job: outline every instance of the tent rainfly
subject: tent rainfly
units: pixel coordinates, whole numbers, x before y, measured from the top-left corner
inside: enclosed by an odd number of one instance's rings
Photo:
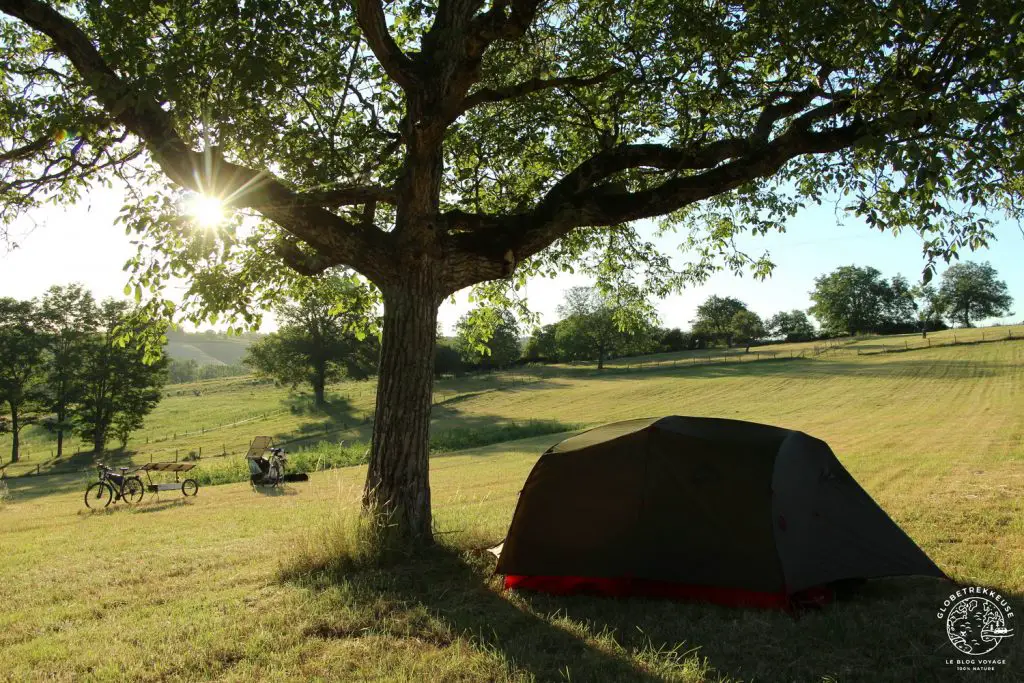
[[[796,604],[828,601],[836,581],[903,575],[947,577],[854,480],[824,442],[797,431],[736,420],[673,416],[616,422],[573,436],[549,448],[536,463],[522,491],[495,571],[505,575],[505,587],[561,594],[637,595],[706,601],[725,605],[788,608]]]

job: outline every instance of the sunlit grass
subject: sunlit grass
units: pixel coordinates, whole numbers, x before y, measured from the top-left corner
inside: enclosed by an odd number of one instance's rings
[[[878,581],[857,599],[794,619],[781,613],[641,600],[605,600],[504,594],[485,548],[503,538],[523,482],[540,453],[564,435],[552,434],[468,450],[431,460],[432,496],[440,549],[414,562],[378,567],[361,544],[357,513],[366,469],[360,465],[313,475],[308,483],[288,484],[280,495],[254,491],[245,483],[202,487],[194,500],[163,494],[134,509],[88,514],[82,506],[83,479],[69,479],[67,493],[38,495],[16,479],[0,512],[0,572],[5,578],[0,614],[0,671],[10,680],[206,679],[257,680],[619,681],[942,680],[952,678],[943,661],[955,655],[935,614],[947,586],[931,581]],[[452,381],[442,387],[462,397],[435,409],[437,429],[468,428],[539,418],[590,424],[631,417],[677,413],[750,419],[800,429],[829,442],[843,463],[895,521],[956,581],[998,588],[1020,610],[1024,594],[1024,341],[858,357],[854,354],[780,363],[756,363],[603,375],[566,373],[523,384],[483,378]],[[285,391],[238,382],[220,390],[174,397],[175,411],[153,418],[170,428],[172,414],[195,425],[206,404],[227,415],[281,404]],[[984,679],[1005,682],[1018,680],[1024,640],[1013,637],[999,647],[1009,664]],[[298,430],[315,416],[287,411],[281,429]],[[372,383],[335,388],[358,406]]]

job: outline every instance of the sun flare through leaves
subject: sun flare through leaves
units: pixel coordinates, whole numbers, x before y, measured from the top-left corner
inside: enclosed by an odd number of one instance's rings
[[[224,203],[219,198],[201,194],[193,194],[183,202],[183,207],[187,215],[201,228],[212,228],[217,226],[225,220],[226,214]]]

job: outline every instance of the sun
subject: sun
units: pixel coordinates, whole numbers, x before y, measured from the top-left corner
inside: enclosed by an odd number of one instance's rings
[[[220,224],[225,219],[225,207],[222,201],[218,198],[200,194],[195,194],[185,200],[185,208],[188,215],[202,228],[211,228]]]

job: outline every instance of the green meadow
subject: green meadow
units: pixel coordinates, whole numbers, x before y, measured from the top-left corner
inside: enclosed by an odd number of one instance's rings
[[[991,655],[1007,661],[990,672],[959,673],[944,661],[957,657],[936,614],[951,585],[924,579],[879,580],[821,610],[798,614],[637,599],[621,600],[504,593],[486,548],[502,540],[523,482],[539,455],[567,432],[519,436],[649,415],[706,415],[758,421],[801,430],[827,441],[853,476],[950,577],[959,583],[997,588],[1019,612],[1024,609],[1024,339],[1024,327],[1005,328],[836,341],[612,361],[601,373],[589,366],[550,366],[480,377],[443,379],[436,384],[431,471],[438,549],[385,566],[360,563],[358,507],[365,466],[321,470],[275,494],[255,491],[246,483],[203,486],[194,500],[164,493],[130,509],[118,504],[103,512],[88,512],[81,503],[92,455],[79,453],[54,462],[46,435],[28,433],[28,461],[8,468],[7,494],[0,506],[0,680],[646,681],[1016,681],[1024,678],[1024,636],[1009,638]],[[330,411],[315,414],[304,396],[244,377],[165,388],[166,397],[122,453],[113,453],[109,462],[136,464],[202,452],[197,471],[226,467],[256,434],[272,435],[298,457],[359,445],[369,437],[372,381],[332,386]],[[37,469],[57,476],[11,476]]]

